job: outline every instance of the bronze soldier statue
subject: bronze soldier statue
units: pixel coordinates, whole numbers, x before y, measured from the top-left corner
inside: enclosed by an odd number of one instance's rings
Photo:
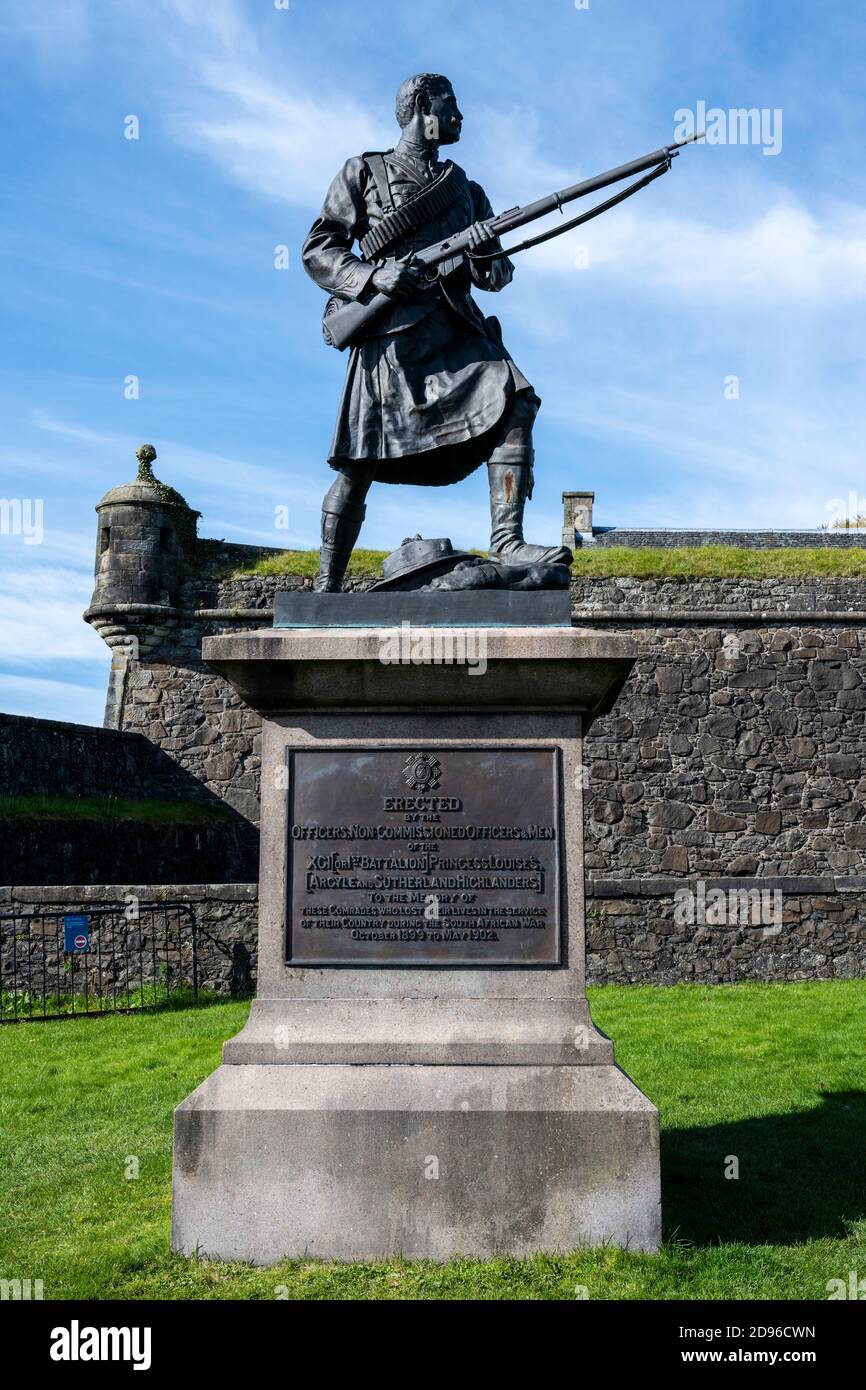
[[[450,160],[439,161],[439,147],[459,141],[463,119],[450,82],[441,75],[419,74],[405,81],[397,94],[396,117],[403,133],[394,149],[351,158],[335,178],[303,247],[304,266],[315,282],[332,296],[326,314],[344,303],[383,293],[393,301],[352,351],[328,462],[338,475],[323,501],[319,591],[338,592],[365,516],[365,498],[372,481],[436,486],[459,481],[486,461],[489,475],[491,517],[490,559],[509,565],[569,564],[572,557],[568,548],[530,545],[523,540],[523,513],[533,485],[532,427],[541,402],[504,347],[498,320],[485,317],[471,296],[472,285],[497,292],[511,281],[514,269],[485,224],[494,214],[484,191]],[[471,228],[468,253],[445,261],[431,277],[411,261],[415,251]]]

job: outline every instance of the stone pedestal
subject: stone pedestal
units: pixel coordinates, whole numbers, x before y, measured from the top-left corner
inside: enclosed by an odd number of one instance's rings
[[[173,1247],[264,1264],[290,1255],[362,1260],[391,1255],[436,1259],[563,1250],[604,1241],[643,1250],[655,1249],[660,1238],[658,1112],[614,1063],[612,1044],[591,1022],[585,996],[581,744],[593,717],[609,710],[634,661],[629,640],[561,627],[502,628],[449,633],[459,650],[484,655],[474,666],[390,662],[381,629],[278,630],[206,639],[204,655],[264,717],[258,995],[244,1030],[224,1046],[223,1064],[175,1112]]]

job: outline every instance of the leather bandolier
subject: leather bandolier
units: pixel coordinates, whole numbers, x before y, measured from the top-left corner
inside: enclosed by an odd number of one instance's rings
[[[361,253],[365,260],[372,261],[397,242],[429,225],[449,208],[465,187],[465,175],[459,167],[448,161],[430,183],[422,187],[398,207],[392,206],[385,162],[383,154],[371,153],[363,156],[376,184],[383,212],[382,219],[366,233],[359,243]]]
[[[397,206],[394,202],[384,153],[367,151],[362,157],[372,178],[382,215],[358,242],[362,257],[369,262],[383,262],[390,250],[404,257],[455,230],[448,225],[447,215],[467,193],[467,179],[464,171],[449,160],[432,180]],[[396,303],[387,323],[376,324],[375,335],[409,327],[428,311],[422,306],[400,304]],[[336,294],[329,296],[323,315],[323,328],[329,316],[348,302],[344,296]],[[414,181],[417,176],[390,150],[386,156]],[[441,280],[463,260],[459,257],[440,266],[437,278]],[[331,343],[325,331],[325,341]],[[466,224],[458,219],[459,227]]]

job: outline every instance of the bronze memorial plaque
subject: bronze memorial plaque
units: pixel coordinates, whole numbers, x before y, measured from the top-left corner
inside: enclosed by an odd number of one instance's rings
[[[289,822],[287,960],[293,965],[556,965],[560,959],[561,872],[559,754],[555,748],[470,747],[323,748],[289,751]]]

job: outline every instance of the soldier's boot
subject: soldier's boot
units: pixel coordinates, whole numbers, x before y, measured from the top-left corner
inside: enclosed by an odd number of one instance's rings
[[[344,575],[352,552],[359,535],[366,512],[366,506],[349,498],[335,498],[330,495],[326,498],[322,513],[320,560],[320,572],[314,583],[314,591],[319,592],[341,592]]]
[[[572,553],[566,546],[546,547],[524,542],[523,521],[525,505],[532,492],[532,462],[514,463],[499,463],[489,462],[488,466],[491,516],[491,532],[489,560],[503,564],[559,564],[570,565],[573,558]]]

